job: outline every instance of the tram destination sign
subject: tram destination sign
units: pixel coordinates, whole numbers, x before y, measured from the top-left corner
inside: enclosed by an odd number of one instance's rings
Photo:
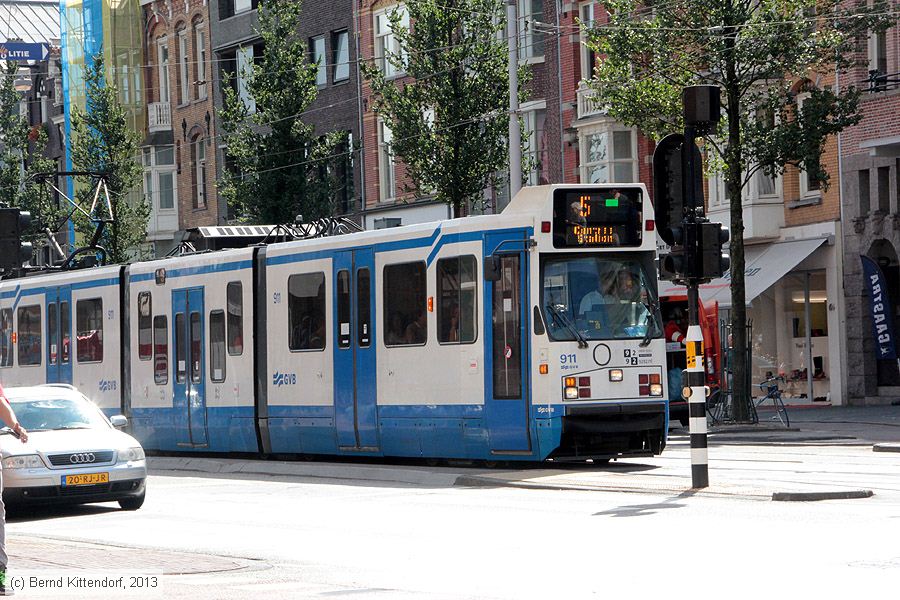
[[[27,61],[31,60],[38,61],[46,60],[49,55],[49,48],[47,44],[38,43],[6,42],[0,44],[0,60],[9,61]]]
[[[554,190],[553,243],[555,248],[628,247],[640,246],[642,241],[643,222],[642,211],[642,193],[640,188],[626,187],[599,190],[595,188],[583,190],[568,188]]]

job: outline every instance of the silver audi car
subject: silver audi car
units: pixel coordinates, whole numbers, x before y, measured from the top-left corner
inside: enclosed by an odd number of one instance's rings
[[[108,419],[88,398],[71,386],[59,384],[28,387],[8,388],[4,390],[19,421],[28,433],[28,442],[23,444],[7,426],[0,429],[0,456],[2,460],[3,500],[10,505],[65,503],[84,503],[117,501],[124,510],[135,510],[141,507],[145,498],[147,468],[144,451],[137,440],[120,430],[126,425],[126,417],[118,415]]]

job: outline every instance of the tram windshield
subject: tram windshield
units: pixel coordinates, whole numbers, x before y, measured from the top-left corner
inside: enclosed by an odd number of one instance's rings
[[[638,259],[594,255],[574,257],[548,257],[543,264],[542,283],[542,306],[551,339],[561,341],[649,338],[662,336],[654,287],[645,267]]]

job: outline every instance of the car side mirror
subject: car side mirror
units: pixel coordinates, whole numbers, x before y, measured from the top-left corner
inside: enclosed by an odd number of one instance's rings
[[[501,257],[497,255],[491,255],[484,260],[484,279],[487,281],[499,281],[501,278]]]
[[[115,415],[110,417],[110,421],[113,427],[117,429],[122,429],[126,427],[128,421],[126,416],[121,415]]]

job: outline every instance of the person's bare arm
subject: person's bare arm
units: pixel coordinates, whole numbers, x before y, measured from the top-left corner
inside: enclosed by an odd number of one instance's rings
[[[0,396],[0,419],[13,430],[22,442],[25,443],[28,438],[26,430],[19,423],[9,402],[5,396]]]

